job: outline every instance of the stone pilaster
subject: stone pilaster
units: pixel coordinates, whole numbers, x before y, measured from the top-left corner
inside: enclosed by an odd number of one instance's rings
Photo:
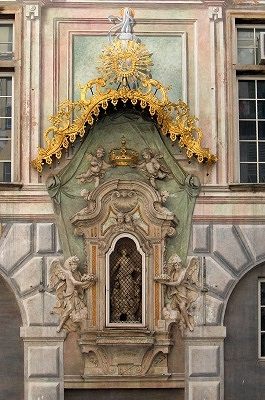
[[[226,328],[223,326],[199,326],[195,328],[193,332],[187,332],[185,336],[186,379],[185,400],[224,400],[224,395],[223,385],[224,377],[223,343],[226,335]]]
[[[40,121],[41,99],[41,74],[42,70],[41,65],[41,10],[45,2],[40,0],[24,0],[23,25],[24,38],[23,39],[23,80],[24,84],[23,93],[23,105],[24,103],[22,130],[23,128],[22,141],[24,160],[33,160],[37,148],[40,144]],[[29,166],[29,162],[22,163],[23,169],[23,184],[34,183],[38,183],[38,176]]]
[[[49,399],[52,400],[63,400],[64,396],[64,383],[63,360],[63,344],[65,337],[65,332],[56,333],[56,327],[46,326],[36,326],[34,327],[22,327],[20,331],[20,335],[23,339],[24,343],[24,371],[25,377],[24,381],[25,387],[25,400]]]

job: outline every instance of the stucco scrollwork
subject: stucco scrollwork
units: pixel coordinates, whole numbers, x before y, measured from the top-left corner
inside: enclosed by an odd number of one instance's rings
[[[178,255],[174,254],[169,259],[165,266],[165,273],[155,277],[155,281],[165,286],[164,305],[162,312],[162,314],[165,320],[171,320],[177,323],[180,330],[183,333],[186,328],[193,332],[194,326],[194,320],[192,314],[192,306],[199,294],[200,289],[199,286],[199,263],[197,258],[192,258],[186,268],[183,264],[182,261]]]
[[[84,291],[94,285],[97,279],[94,274],[81,274],[77,269],[79,265],[79,259],[75,256],[71,256],[62,264],[60,259],[56,259],[51,263],[50,278],[50,287],[56,291],[56,303],[52,311],[60,316],[60,322],[57,331],[59,332],[63,329],[69,331],[73,331],[77,329],[79,323],[83,320],[87,319],[88,314]]]

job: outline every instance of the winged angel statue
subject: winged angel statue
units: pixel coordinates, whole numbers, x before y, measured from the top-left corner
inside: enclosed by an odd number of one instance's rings
[[[73,331],[77,329],[78,323],[87,318],[88,314],[85,297],[85,290],[94,285],[97,279],[94,274],[87,274],[81,275],[77,269],[79,265],[79,260],[77,256],[71,256],[62,265],[60,259],[56,259],[51,263],[50,282],[50,287],[56,290],[56,299],[57,301],[52,312],[60,315],[60,323],[57,330],[59,333],[63,328],[69,331]]]
[[[182,261],[178,255],[174,254],[169,259],[165,267],[166,273],[156,277],[155,280],[159,283],[165,286],[165,305],[163,309],[163,315],[165,320],[174,320],[178,325],[182,333],[183,333],[186,327],[192,332],[194,328],[194,322],[192,314],[192,305],[196,300],[199,294],[200,289],[199,286],[199,261],[196,257],[191,259],[188,266],[186,268],[182,263]]]

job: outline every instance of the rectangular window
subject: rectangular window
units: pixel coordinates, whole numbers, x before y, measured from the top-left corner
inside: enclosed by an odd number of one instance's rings
[[[7,59],[12,59],[13,55],[13,22],[11,21],[7,21],[3,20],[1,21],[0,22],[0,60]]]
[[[237,120],[238,142],[238,175],[240,183],[248,183],[252,184],[261,183],[265,184],[265,77],[263,74],[264,66],[259,65],[260,56],[259,47],[261,32],[265,32],[265,19],[263,24],[260,20],[254,21],[258,23],[248,24],[246,20],[237,20],[236,29],[236,37],[237,51],[234,55],[234,62],[236,67],[237,89],[237,100],[238,116]]]
[[[256,78],[238,78],[238,107],[239,123],[238,127],[239,135],[240,171],[240,182],[245,183],[265,183],[265,80]]]
[[[259,305],[258,316],[258,331],[259,341],[258,339],[259,347],[258,351],[259,357],[260,358],[261,358],[265,357],[265,279],[261,279],[260,281],[259,279],[258,298]]]
[[[13,79],[12,75],[0,75],[0,182],[10,182],[12,178],[11,176],[12,150],[12,142],[13,111],[13,101],[12,97],[13,91]]]
[[[237,26],[237,64],[252,65],[258,65],[258,49],[260,34],[260,32],[265,32],[265,24],[263,25],[252,26],[250,25],[243,25]]]
[[[16,57],[14,55],[15,50],[14,41],[14,37],[15,15],[2,13],[0,15],[0,182],[11,182],[13,179],[14,159],[13,155],[14,135],[14,109],[13,105],[14,99],[14,81],[16,74]]]

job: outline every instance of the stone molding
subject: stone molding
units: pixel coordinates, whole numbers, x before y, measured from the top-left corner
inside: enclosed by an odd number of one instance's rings
[[[226,335],[226,328],[223,326],[197,326],[193,332],[187,332],[185,335],[185,368],[186,380],[185,400],[197,400],[202,399],[223,400],[224,396],[223,391],[224,367],[223,358],[223,342]]]
[[[63,343],[66,335],[65,332],[58,333],[55,327],[39,327],[22,327],[20,330],[20,335],[23,339],[24,343],[24,359],[25,391],[25,399],[30,400],[34,400],[44,398],[51,398],[55,400],[63,400],[64,396],[64,383],[63,360]]]
[[[196,317],[198,326],[203,324],[203,307],[206,308],[206,321],[204,321],[207,325],[219,325],[223,323],[227,303],[234,288],[239,281],[245,274],[256,266],[265,261],[264,237],[265,233],[265,226],[261,224],[213,224],[193,224],[192,247],[193,255],[205,257],[206,265],[206,292],[198,299]]]
[[[43,325],[48,325],[57,326],[58,320],[56,316],[49,314],[55,302],[55,296],[50,293],[48,286],[50,264],[55,257],[62,256],[57,230],[54,223],[44,223],[18,222],[20,223],[6,224],[3,227],[2,237],[0,239],[0,274],[9,285],[16,297],[21,313],[24,326]]]

